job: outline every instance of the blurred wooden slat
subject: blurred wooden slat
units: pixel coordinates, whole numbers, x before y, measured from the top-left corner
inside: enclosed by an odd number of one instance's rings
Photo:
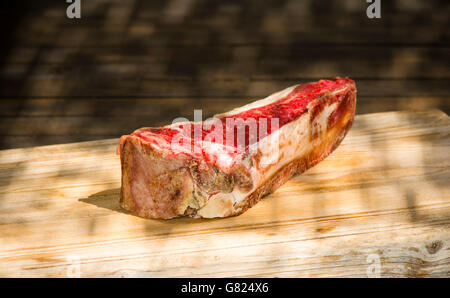
[[[71,134],[54,135],[56,134],[49,135],[48,133],[40,134],[37,131],[32,134],[23,135],[0,135],[0,150],[3,150],[13,148],[28,148],[37,146],[41,146],[59,144],[66,144],[76,142],[80,142],[93,141],[114,138],[121,134],[118,130],[112,134],[107,134],[103,133],[99,135],[74,134],[70,133]]]
[[[438,25],[444,26],[448,24],[446,17],[448,12],[442,11],[433,16],[427,17],[425,22],[418,21],[418,17],[424,18],[423,13],[413,15],[397,14],[384,16],[385,22],[368,19],[364,13],[337,16],[332,14],[328,15],[322,15],[320,21],[310,17],[302,17],[295,15],[295,18],[288,18],[284,15],[264,16],[258,19],[237,20],[229,17],[223,22],[217,22],[214,18],[204,19],[194,19],[181,24],[165,24],[158,20],[128,20],[130,26],[125,26],[119,22],[115,23],[97,19],[83,19],[74,24],[73,20],[61,17],[50,19],[43,23],[41,18],[27,19],[17,30],[16,40],[25,42],[42,42],[52,38],[59,37],[64,33],[75,35],[88,31],[94,34],[103,33],[113,37],[126,33],[132,38],[144,37],[149,38],[153,42],[159,43],[154,37],[159,36],[171,37],[175,35],[207,37],[212,32],[228,37],[230,42],[238,39],[232,39],[231,34],[235,35],[239,38],[253,32],[257,35],[273,36],[278,35],[289,37],[289,35],[308,32],[327,32],[331,36],[338,28],[340,32],[358,32],[361,36],[365,33],[376,33],[375,37],[383,34],[391,34],[390,38],[399,34],[401,30],[415,30],[421,33]],[[423,35],[412,35],[409,41],[411,43],[429,40],[430,37],[439,37],[441,41],[445,41],[446,32],[436,32],[440,34],[433,33],[427,38]],[[44,39],[40,41],[36,37],[30,36],[29,33],[38,34]],[[403,37],[399,41],[408,42]],[[85,40],[88,40],[88,35],[84,34]],[[187,42],[187,40],[182,40],[177,43]],[[68,38],[67,40],[78,40]]]
[[[433,31],[434,27],[423,28],[411,36],[405,36],[404,29],[393,29],[385,33],[375,28],[363,30],[357,28],[347,29],[321,29],[299,30],[285,34],[273,33],[262,34],[258,36],[251,32],[247,34],[239,34],[240,30],[222,32],[216,35],[207,30],[186,32],[181,35],[179,31],[158,36],[153,35],[136,37],[131,34],[121,33],[115,33],[107,34],[100,32],[79,31],[75,25],[74,30],[67,30],[56,35],[48,35],[40,34],[24,36],[22,39],[16,38],[17,45],[26,46],[87,47],[116,47],[121,46],[150,47],[155,45],[178,46],[182,45],[189,46],[205,46],[213,44],[224,45],[250,45],[279,44],[283,45],[290,44],[297,45],[320,44],[332,46],[336,44],[341,45],[372,45],[376,44],[391,45],[436,45],[449,46],[450,33],[446,31]]]
[[[107,48],[101,47],[58,47],[54,46],[41,48],[37,47],[27,47],[15,46],[8,57],[5,57],[5,69],[2,69],[2,73],[7,73],[9,67],[19,67],[33,62],[35,66],[60,65],[66,65],[86,67],[93,63],[97,63],[101,65],[120,64],[136,64],[134,65],[157,63],[169,63],[173,60],[187,62],[192,61],[193,66],[197,63],[222,63],[250,59],[249,62],[282,63],[290,67],[289,61],[297,62],[304,60],[313,63],[321,63],[326,68],[324,61],[345,65],[354,59],[359,63],[371,63],[375,61],[382,64],[389,63],[412,63],[422,64],[440,61],[445,62],[449,59],[449,47],[408,46],[396,47],[379,45],[375,46],[365,46],[361,45],[355,46],[337,45],[332,47],[317,45],[268,45],[232,45],[180,46],[171,48],[166,46],[154,46],[147,48],[140,48],[123,46]],[[367,60],[369,56],[373,61]],[[337,61],[336,57],[343,61]]]
[[[149,79],[169,76],[174,79],[189,79],[193,77],[207,77],[211,79],[254,79],[277,80],[289,78],[305,78],[316,79],[345,75],[354,78],[390,78],[395,79],[434,78],[439,79],[450,78],[450,48],[408,48],[394,49],[387,47],[376,48],[360,47],[340,47],[336,48],[322,47],[303,48],[299,47],[248,47],[185,47],[169,50],[165,48],[152,48],[149,52],[143,53],[130,49],[66,49],[58,48],[45,51],[38,51],[34,49],[19,48],[5,63],[0,72],[0,79],[16,80],[36,80],[55,77],[73,80],[84,74],[83,79],[93,79],[97,76],[106,77],[117,77],[125,79]],[[436,63],[440,60],[448,63]]]
[[[0,112],[1,117],[46,117],[83,117],[87,118],[92,117],[121,117],[125,118],[142,117],[170,121],[177,117],[192,117],[194,109],[201,109],[203,113],[203,117],[209,117],[215,114],[222,113],[242,105],[250,103],[253,99],[243,98],[169,98],[134,98],[132,99],[128,98],[75,98],[70,101],[64,99],[46,98],[22,99],[1,99],[3,108]]]
[[[371,262],[368,256],[375,255],[380,258],[380,276],[385,277],[447,277],[450,264],[450,191],[448,181],[450,177],[450,119],[440,111],[415,112],[394,112],[357,116],[353,127],[339,148],[316,167],[293,179],[241,216],[212,220],[178,219],[168,221],[143,219],[128,214],[119,208],[120,164],[115,152],[118,139],[81,143],[0,151],[0,275],[9,277],[66,276],[71,265],[70,256],[79,256],[81,277],[120,276],[174,277],[235,277],[239,276],[292,277],[366,277]]]
[[[365,11],[368,5],[366,2],[350,0],[295,1],[267,0],[263,2],[259,0],[229,0],[225,2],[221,0],[197,1],[172,1],[107,0],[97,0],[83,3],[83,14],[87,19],[102,20],[110,18],[127,19],[131,17],[137,20],[146,19],[160,20],[169,23],[183,22],[186,18],[192,21],[206,19],[208,24],[212,23],[211,19],[233,20],[233,16],[238,17],[242,23],[257,22],[257,17],[280,15],[291,20],[303,21],[296,17],[312,18],[321,23],[331,23],[336,19],[344,19],[350,17],[366,20]],[[441,0],[416,1],[406,0],[390,0],[383,4],[383,16],[390,17],[395,21],[399,20],[410,23],[412,18],[418,24],[433,22],[434,23],[438,20],[447,21],[444,14],[450,8]],[[37,18],[43,16],[49,19],[61,17],[67,7],[66,3],[56,3],[52,0],[42,0],[37,3],[33,1],[28,1],[27,6],[28,10],[23,13],[29,18]],[[44,12],[39,9],[46,5]],[[229,25],[236,24],[230,21]],[[180,17],[176,18],[177,12]]]
[[[99,97],[125,97],[129,96],[136,97],[168,97],[172,98],[189,97],[233,97],[248,97],[261,98],[292,85],[311,81],[311,78],[271,80],[251,79],[235,79],[215,80],[207,76],[196,78],[178,78],[164,77],[151,79],[129,78],[123,78],[119,75],[103,76],[92,77],[84,74],[79,74],[72,77],[62,78],[57,75],[38,78],[31,77],[25,80],[15,79],[4,79],[0,81],[1,97]],[[405,80],[401,79],[396,80],[388,79],[373,80],[369,79],[359,79],[357,81],[358,94],[364,96],[382,97],[407,96],[450,96],[450,86],[447,79],[422,80],[418,79]]]
[[[108,32],[121,32],[129,29],[133,33],[139,33],[137,28],[150,28],[169,31],[180,30],[180,23],[188,30],[203,29],[209,27],[215,30],[227,30],[239,28],[242,30],[257,29],[268,32],[275,32],[283,29],[289,31],[299,28],[351,28],[357,25],[368,28],[374,26],[381,29],[388,30],[393,27],[400,28],[416,28],[437,25],[445,25],[449,23],[448,17],[449,7],[440,7],[435,5],[431,15],[422,10],[418,11],[383,11],[383,17],[386,21],[368,19],[365,13],[366,4],[362,3],[361,10],[339,12],[339,10],[314,12],[309,9],[293,11],[273,8],[262,12],[261,8],[257,9],[258,17],[245,17],[245,15],[235,15],[236,11],[219,11],[189,12],[186,18],[175,21],[166,19],[162,11],[141,9],[134,14],[131,19],[126,19],[127,16],[117,18],[113,16],[89,16],[84,8],[84,18],[77,20],[77,26],[82,29],[101,30]],[[49,33],[58,31],[57,25],[61,26],[61,29],[73,28],[74,20],[62,17],[65,12],[61,14],[47,15],[46,22],[42,22],[41,16],[28,15],[18,29],[18,33],[24,33],[28,30],[32,30]],[[151,29],[143,29],[146,33]]]

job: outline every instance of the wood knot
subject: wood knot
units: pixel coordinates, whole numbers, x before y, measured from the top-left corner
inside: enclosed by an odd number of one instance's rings
[[[437,240],[430,243],[425,246],[429,254],[434,254],[440,250],[443,246],[443,245],[442,241],[438,240]]]

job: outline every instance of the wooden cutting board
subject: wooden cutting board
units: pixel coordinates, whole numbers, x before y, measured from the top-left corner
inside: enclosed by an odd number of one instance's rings
[[[201,219],[149,220],[129,215],[119,207],[120,163],[115,153],[116,139],[72,144],[0,151],[0,276],[31,277],[55,276],[172,277],[285,277],[373,276],[390,277],[450,276],[450,119],[441,111],[393,112],[358,116],[352,129],[339,148],[318,166],[295,178],[244,214],[233,218],[205,220]]]

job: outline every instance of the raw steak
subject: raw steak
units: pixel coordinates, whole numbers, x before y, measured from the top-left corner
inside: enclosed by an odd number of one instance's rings
[[[332,80],[321,80],[317,82],[293,86],[263,99],[214,117],[203,122],[183,122],[157,128],[142,128],[129,135],[121,137],[118,149],[121,158],[122,182],[120,203],[123,208],[141,217],[167,219],[182,216],[210,218],[239,215],[254,205],[264,196],[274,191],[291,177],[301,173],[318,163],[331,153],[340,143],[352,125],[356,101],[356,89],[354,81],[347,78],[336,78]]]

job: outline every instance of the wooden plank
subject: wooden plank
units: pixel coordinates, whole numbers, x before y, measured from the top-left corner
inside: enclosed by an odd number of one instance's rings
[[[234,15],[233,8],[228,11],[219,9],[215,11],[198,11],[190,13],[187,19],[171,20],[166,19],[162,10],[153,9],[149,10],[142,9],[138,11],[129,20],[124,17],[94,15],[90,16],[84,7],[84,18],[78,21],[77,26],[84,29],[103,30],[107,32],[120,32],[126,30],[136,33],[142,28],[144,33],[152,33],[156,30],[176,31],[181,23],[186,29],[190,30],[210,28],[216,30],[234,29],[239,27],[267,31],[295,30],[296,27],[310,28],[314,27],[323,28],[349,28],[357,26],[367,27],[376,25],[381,29],[387,30],[391,27],[415,29],[428,26],[444,26],[448,24],[448,13],[450,9],[448,5],[436,5],[427,11],[423,10],[413,11],[387,11],[383,11],[383,18],[387,21],[368,19],[365,13],[366,9],[365,3],[357,3],[362,5],[353,11],[340,11],[336,8],[331,11],[303,10],[289,11],[288,5],[283,9],[270,8],[264,12],[259,6],[255,12],[261,15],[255,18]],[[26,16],[19,29],[24,31],[31,30],[36,30],[36,32],[57,32],[56,25],[64,28],[73,27],[74,19],[63,18],[65,12],[46,15],[46,22],[42,22],[42,16],[36,16],[30,11]],[[126,13],[127,7],[120,12]]]
[[[120,170],[118,157],[113,154],[118,139],[90,142],[0,151],[0,276],[66,276],[73,265],[70,258],[74,256],[80,259],[81,276],[188,276],[192,277],[269,276],[297,277],[304,276],[366,276],[373,257],[380,259],[380,275],[386,277],[427,276],[448,277],[450,270],[450,150],[450,118],[440,111],[394,112],[358,116],[352,129],[340,147],[324,161],[306,173],[291,180],[278,190],[241,216],[216,220],[176,219],[168,221],[143,219],[127,214],[118,205]]]
[[[0,81],[0,98],[25,97],[137,97],[157,98],[165,97],[169,98],[194,97],[231,97],[262,98],[274,92],[296,84],[308,82],[312,78],[292,78],[276,80],[253,79],[249,78],[226,79],[220,80],[211,79],[206,76],[187,78],[173,78],[169,76],[151,79],[131,78],[124,78],[119,75],[104,76],[100,75],[93,77],[81,74],[65,78],[58,75],[48,76],[44,78],[36,78],[10,79],[6,78]],[[399,79],[367,79],[359,78],[357,82],[358,94],[364,96],[380,97],[415,96],[450,96],[450,86],[447,79],[432,79],[428,80],[416,79],[407,80]]]
[[[159,34],[174,34],[181,31],[180,24],[188,31],[204,32],[208,28],[221,34],[239,29],[244,30],[252,30],[263,34],[288,33],[298,32],[298,29],[317,29],[326,30],[334,28],[347,29],[354,29],[358,26],[361,31],[365,31],[376,26],[377,29],[386,33],[391,32],[392,28],[417,30],[448,25],[447,19],[448,11],[444,9],[427,16],[423,12],[409,13],[385,13],[382,20],[368,19],[364,12],[339,14],[337,13],[322,13],[319,19],[317,13],[295,14],[290,15],[278,13],[265,12],[265,16],[258,18],[248,18],[239,20],[233,17],[214,15],[207,15],[196,18],[191,18],[187,21],[174,23],[166,21],[159,16],[138,16],[131,20],[122,21],[115,19],[106,20],[100,17],[85,18],[77,22],[76,27],[79,31],[88,30],[95,32],[101,31],[108,34],[128,33],[135,37],[148,36]],[[52,34],[57,35],[62,31],[74,32],[74,20],[65,18],[64,13],[57,16],[49,16],[44,23],[41,17],[26,17],[17,30],[18,38],[25,37],[30,33],[39,33],[48,36]]]
[[[279,63],[286,60],[286,58],[297,60],[314,58],[327,61],[338,57],[347,61],[348,55],[360,62],[369,63],[361,58],[371,57],[381,63],[385,59],[392,59],[391,63],[423,63],[437,61],[444,61],[449,58],[448,47],[405,46],[401,47],[383,46],[384,45],[369,46],[359,45],[355,46],[337,45],[332,48],[318,45],[299,45],[295,44],[279,45],[265,44],[267,45],[228,45],[180,46],[171,48],[167,46],[154,46],[150,48],[126,47],[114,47],[110,48],[96,47],[83,47],[79,48],[65,47],[50,47],[42,49],[35,47],[14,46],[9,56],[4,58],[6,63],[17,67],[21,64],[52,65],[67,65],[72,62],[85,67],[91,63],[106,64],[134,64],[167,63],[174,59],[182,61],[187,60],[197,63],[202,61],[210,63],[217,63],[233,59],[242,60],[249,59],[269,63],[267,62]],[[6,72],[7,68],[1,71]]]
[[[75,26],[73,30],[62,30],[54,34],[27,34],[15,37],[14,42],[19,45],[26,46],[49,47],[47,46],[68,47],[114,47],[123,46],[149,48],[156,45],[177,46],[183,45],[187,46],[214,45],[256,45],[267,44],[322,45],[373,45],[377,44],[390,45],[426,45],[449,46],[448,42],[450,35],[447,31],[437,31],[435,26],[428,26],[409,36],[404,34],[404,28],[393,28],[387,32],[376,28],[368,28],[364,30],[357,28],[342,29],[338,28],[324,29],[319,28],[304,30],[299,27],[296,31],[283,34],[272,32],[256,34],[252,31],[245,34],[239,29],[225,31],[217,35],[211,35],[209,30],[199,30],[182,33],[178,32],[164,32],[148,36],[141,34],[112,33],[106,34],[100,31],[81,30]]]
[[[336,48],[324,47],[303,47],[247,46],[221,47],[208,47],[152,48],[144,52],[137,50],[121,48],[112,49],[96,48],[79,49],[53,48],[43,51],[36,48],[16,48],[0,70],[0,78],[13,80],[34,80],[57,77],[76,79],[81,75],[86,79],[90,78],[94,79],[98,76],[119,77],[126,79],[150,79],[168,76],[173,79],[188,79],[192,77],[207,77],[211,79],[256,79],[275,80],[291,78],[306,78],[317,79],[338,76],[344,74],[355,79],[362,78],[382,79],[386,78],[399,79],[430,78],[441,79],[450,77],[450,48],[418,48],[410,47],[400,48],[378,47],[340,47]]]
[[[349,30],[356,32],[366,32],[395,33],[401,30],[424,30],[434,28],[444,27],[448,24],[447,19],[449,9],[435,10],[433,15],[427,16],[422,12],[411,14],[405,13],[385,14],[381,20],[368,19],[364,10],[357,13],[336,15],[339,13],[324,13],[290,14],[263,12],[265,15],[255,18],[238,19],[234,17],[223,17],[211,15],[195,18],[191,18],[187,21],[174,23],[168,22],[161,18],[140,18],[122,21],[118,19],[91,18],[87,17],[79,20],[74,24],[74,20],[67,18],[64,13],[52,18],[46,18],[44,23],[42,18],[28,17],[19,26],[16,37],[19,40],[38,40],[30,35],[41,34],[46,39],[60,36],[62,31],[72,34],[88,31],[96,33],[101,32],[113,36],[126,33],[133,37],[148,37],[152,39],[157,35],[166,35],[171,36],[182,33],[187,34],[194,33],[203,36],[207,35],[207,30],[212,30],[221,35],[229,35],[232,31],[241,36],[253,32],[259,35],[292,34],[313,30],[329,30],[330,33],[337,29],[344,31]],[[412,35],[409,43],[420,40],[421,36]]]
[[[54,135],[56,134],[36,133],[31,134],[23,135],[25,134],[17,135],[6,134],[0,136],[0,150],[3,150],[17,148],[27,148],[31,147],[58,144],[64,144],[76,142],[82,142],[114,138],[122,134],[119,130],[113,134],[91,134],[87,135],[83,134],[68,134],[60,135],[62,134]]]

